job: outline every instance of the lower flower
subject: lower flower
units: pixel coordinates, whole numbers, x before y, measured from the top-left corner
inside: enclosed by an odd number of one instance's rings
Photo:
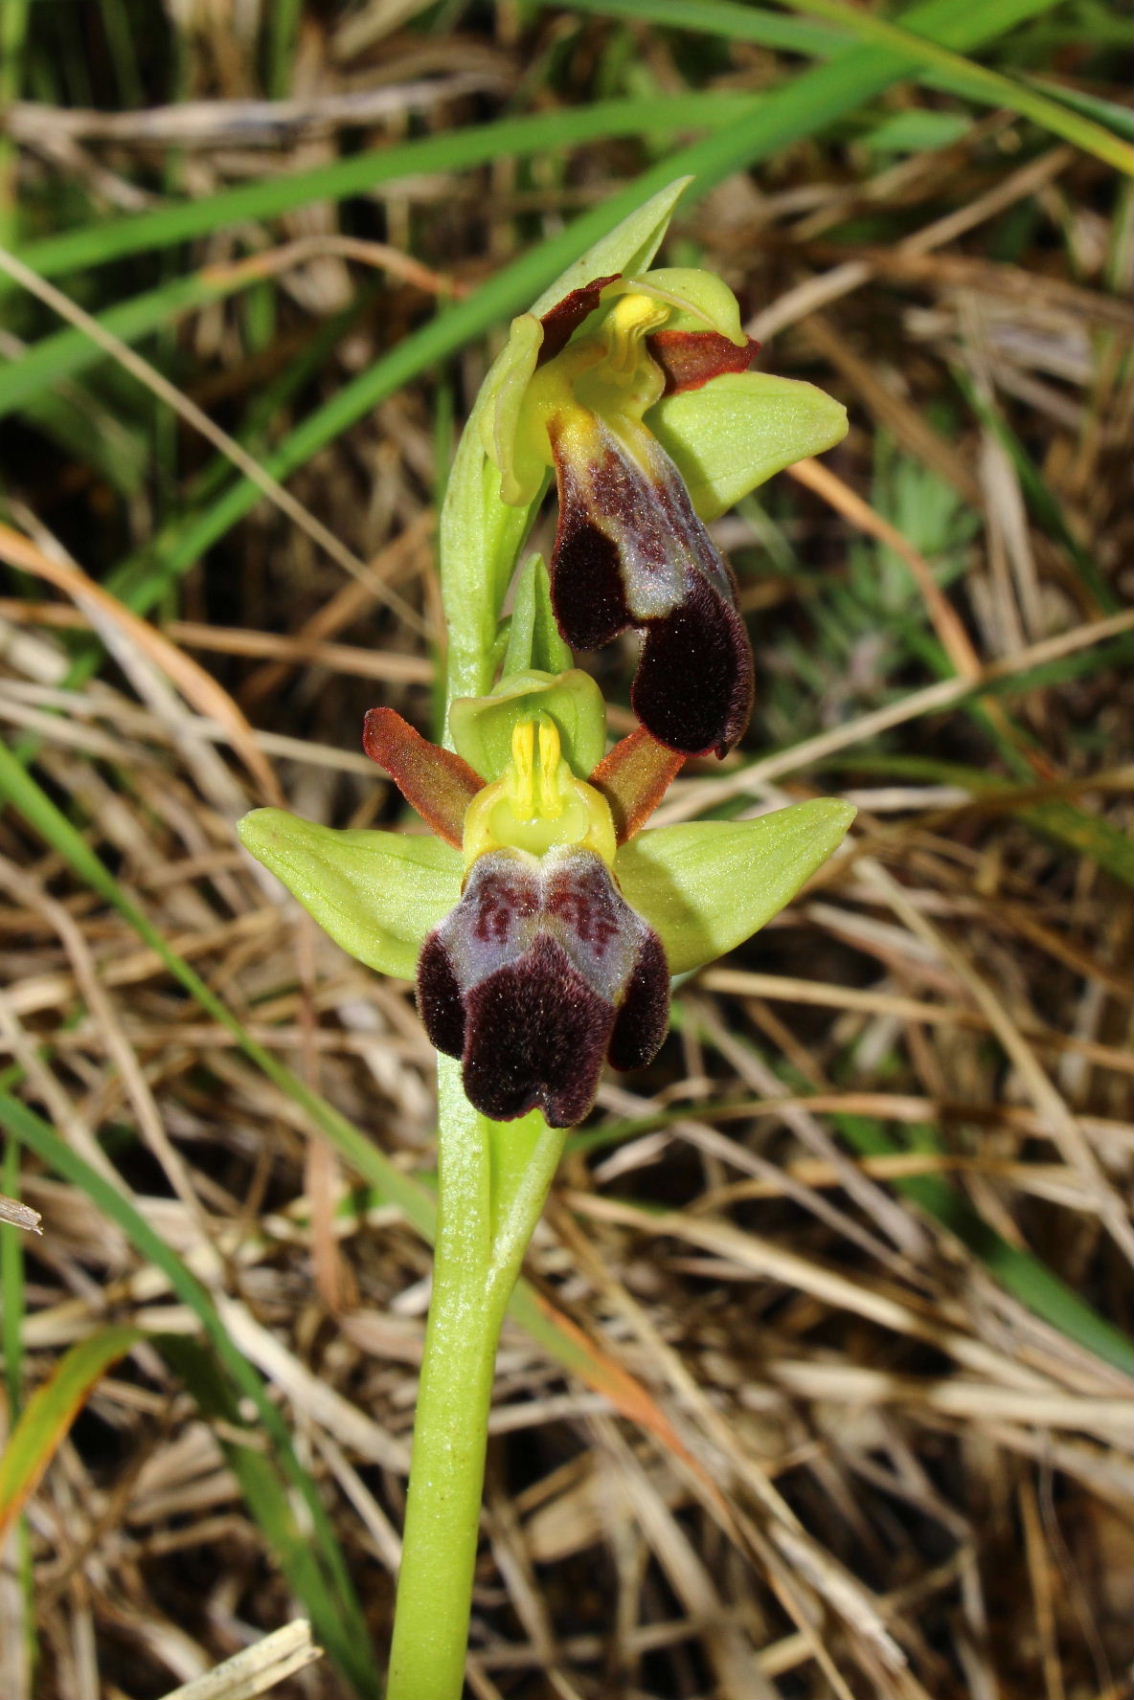
[[[649,1064],[664,1041],[669,1013],[669,977],[693,970],[745,939],[783,906],[840,842],[854,812],[844,803],[817,799],[757,820],[693,822],[641,832],[683,761],[640,728],[603,755],[604,707],[593,679],[574,671],[557,676],[533,672],[515,675],[495,696],[456,704],[451,716],[459,753],[431,744],[389,708],[372,709],[366,718],[365,747],[434,830],[435,838],[376,831],[337,831],[270,808],[255,811],[240,823],[240,838],[345,949],[377,970],[417,981],[419,1007],[436,1049],[461,1059],[464,1090],[473,1107],[494,1121],[509,1121],[538,1107],[552,1126],[576,1125],[594,1105],[604,1061],[625,1070]],[[589,778],[581,779],[563,752],[566,748]]]
[[[461,1058],[465,1093],[476,1109],[497,1120],[508,1120],[540,1107],[551,1126],[575,1126],[594,1103],[603,1062],[625,1069],[646,1065],[657,1054],[668,1028],[669,969],[658,934],[623,900],[603,859],[593,851],[559,845],[538,856],[509,847],[486,852],[475,861],[459,905],[426,940],[418,970],[418,1004],[431,1041],[441,1051]]]

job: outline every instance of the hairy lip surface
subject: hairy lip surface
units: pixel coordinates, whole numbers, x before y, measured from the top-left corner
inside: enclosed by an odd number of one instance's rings
[[[460,903],[425,942],[418,971],[418,1002],[430,1039],[438,1049],[461,1058],[465,1092],[475,1108],[497,1120],[509,1120],[539,1106],[552,1126],[575,1126],[592,1108],[604,1061],[624,1069],[648,1064],[661,1046],[668,1024],[669,976],[664,949],[654,930],[623,900],[607,867],[594,852],[566,846],[537,859],[509,849],[486,852],[474,865]]]

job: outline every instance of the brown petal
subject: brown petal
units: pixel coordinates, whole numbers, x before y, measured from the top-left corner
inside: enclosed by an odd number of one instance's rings
[[[469,1040],[463,1057],[463,1081],[467,1097],[478,1110],[496,1120],[510,1120],[539,1107],[552,1127],[573,1127],[587,1116],[595,1098],[613,1019],[611,1007],[591,989],[573,967],[561,946],[546,936],[538,938],[520,962],[504,967],[471,993],[467,1003]]]
[[[545,333],[536,362],[538,368],[559,354],[586,317],[598,307],[602,290],[609,284],[617,279],[620,274],[612,274],[593,281],[571,292],[540,318]]]
[[[656,808],[687,758],[662,744],[641,726],[616,744],[590,776],[589,782],[603,794],[611,808],[618,844],[624,843],[638,831]]]
[[[691,754],[706,754],[714,750],[720,758],[741,738],[749,722],[754,698],[754,672],[751,648],[746,631],[735,606],[703,578],[697,578],[685,602],[669,616],[650,625],[630,697],[636,713],[658,740]]]
[[[459,849],[462,843],[464,817],[471,800],[486,782],[458,755],[426,740],[396,712],[388,708],[369,709],[364,719],[363,744],[366,753],[391,775],[403,796],[440,837]]]
[[[744,372],[750,369],[760,351],[760,343],[749,337],[744,345],[737,345],[721,333],[710,331],[660,330],[647,337],[648,351],[666,376],[665,395],[696,389],[725,372]]]
[[[426,940],[418,965],[417,990],[419,1010],[431,1042],[437,1050],[452,1056],[461,1056],[464,1050],[466,1022],[463,994],[448,953],[439,936],[439,930],[435,930]]]
[[[645,727],[656,739],[683,754],[726,753],[744,732],[753,699],[753,662],[747,633],[737,610],[735,578],[694,509],[677,467],[646,428],[621,419],[617,424],[577,408],[552,420],[549,430],[559,486],[559,522],[550,570],[553,606],[565,642],[580,649],[602,646],[630,625],[645,629],[648,639],[632,699]]]
[[[642,949],[617,1016],[608,1047],[608,1060],[615,1069],[628,1070],[645,1066],[652,1061],[665,1039],[669,1022],[670,978],[664,948],[656,934],[651,932]]]

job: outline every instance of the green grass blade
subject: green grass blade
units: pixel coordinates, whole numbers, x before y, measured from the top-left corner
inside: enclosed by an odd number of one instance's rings
[[[0,111],[4,111],[21,95],[30,0],[7,0],[7,4],[0,5]],[[0,133],[0,243],[7,244],[17,239],[18,223],[18,199],[16,178],[18,150],[9,134]]]
[[[30,1398],[12,1432],[0,1461],[0,1543],[36,1488],[82,1408],[109,1367],[133,1348],[143,1336],[140,1330],[129,1325],[102,1329],[66,1350],[47,1381]]]
[[[88,467],[125,497],[135,496],[144,483],[150,468],[149,445],[139,429],[118,414],[114,414],[81,385],[67,385],[54,392],[42,391],[22,404],[21,417],[58,445],[81,465]]]
[[[830,28],[734,0],[574,0],[573,10],[609,18],[625,18],[666,28],[717,36],[780,50],[807,54],[818,58],[833,55],[848,46],[854,39],[844,28]]]
[[[606,16],[628,17],[660,26],[718,35],[729,39],[821,56],[831,55],[856,39],[905,56],[919,79],[963,98],[1015,110],[1052,133],[1060,135],[1129,175],[1134,168],[1134,152],[1124,145],[1128,116],[1110,102],[1098,102],[1036,79],[1018,81],[967,59],[952,47],[929,39],[931,32],[881,18],[876,13],[842,0],[789,0],[795,8],[830,21],[836,27],[825,29],[730,0],[576,0],[577,9]],[[995,34],[1008,25],[996,17],[1002,11],[1009,22],[1019,21],[1020,7],[994,7],[982,8]],[[1029,14],[1049,9],[1057,0],[1027,7]]]
[[[1027,80],[1035,88],[1059,100],[1065,105],[1083,113],[1126,140],[1134,142],[1134,114],[1129,107],[1079,89],[1038,76],[1030,76]]]
[[[1129,888],[1134,889],[1134,839],[1106,818],[1089,812],[1061,799],[1024,806],[1019,809],[1019,818],[1047,837],[1091,860]]]
[[[4,1359],[4,1385],[7,1398],[9,1424],[17,1420],[22,1404],[23,1372],[23,1322],[25,1310],[25,1277],[23,1229],[0,1224],[0,1346]],[[20,1193],[21,1147],[18,1139],[12,1138],[7,1142],[0,1171],[0,1190],[10,1198],[18,1198]]]
[[[1098,122],[1051,98],[1029,84],[1022,83],[967,58],[945,44],[931,40],[898,22],[893,22],[845,0],[789,0],[794,8],[842,25],[863,41],[907,57],[910,61],[948,76],[950,88],[980,103],[1007,108],[1068,141],[1127,175],[1134,175],[1134,149]]]
[[[313,201],[342,199],[414,173],[467,168],[500,157],[538,152],[621,135],[705,127],[732,127],[753,98],[719,93],[600,102],[584,109],[512,119],[376,151],[314,170],[262,180],[206,198],[55,236],[27,246],[20,257],[43,276],[52,276],[139,252],[149,252],[244,220],[264,220]],[[902,15],[901,26],[918,41],[918,54],[936,38],[953,49],[977,46],[1028,16],[1047,10],[1055,0],[1006,0],[978,9],[954,0],[931,0]],[[917,55],[851,50],[838,55],[836,83],[845,93],[831,117],[867,99],[918,65]],[[803,74],[760,104],[776,106],[776,123],[793,116],[782,145],[820,128],[828,119],[829,84],[819,67]],[[753,19],[748,8],[718,0],[695,9],[705,20],[697,26],[744,40]],[[761,153],[751,153],[747,143],[735,151],[736,167],[773,150],[777,133],[774,126]],[[681,158],[671,158],[661,180],[685,174]]]
[[[586,107],[506,119],[376,150],[304,172],[267,177],[212,195],[45,238],[22,249],[19,257],[42,276],[55,276],[135,254],[152,252],[241,222],[266,220],[314,202],[338,200],[371,192],[382,185],[416,174],[468,169],[500,158],[536,154],[597,141],[652,132],[670,133],[732,124],[740,111],[753,105],[753,96],[715,92],[680,95],[661,101],[640,97],[597,102]]]
[[[153,331],[175,324],[185,313],[261,281],[249,272],[216,269],[178,278],[160,288],[118,304],[99,317],[99,326],[123,341],[132,344]],[[108,356],[82,329],[68,328],[45,336],[19,357],[0,367],[0,417]]]
[[[374,1693],[374,1669],[368,1654],[366,1624],[353,1609],[344,1613],[337,1587],[323,1571],[309,1533],[300,1526],[278,1469],[257,1443],[256,1433],[241,1418],[239,1402],[211,1354],[196,1341],[182,1336],[153,1336],[152,1340],[191,1392],[203,1416],[213,1424],[218,1441],[249,1508],[295,1594],[311,1617],[317,1637],[365,1700]],[[250,1435],[248,1445],[235,1438],[242,1430]]]

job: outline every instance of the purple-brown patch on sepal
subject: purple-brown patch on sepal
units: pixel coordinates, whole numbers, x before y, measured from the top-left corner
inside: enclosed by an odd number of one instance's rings
[[[406,801],[422,816],[438,835],[457,848],[462,844],[464,816],[473,797],[486,783],[460,756],[428,741],[392,709],[382,707],[369,710],[364,719],[363,744],[366,754],[391,775]]]
[[[509,1120],[539,1106],[552,1126],[572,1126],[589,1112],[612,1041],[622,1068],[649,1062],[666,1036],[669,979],[663,947],[656,934],[621,897],[605,864],[594,852],[563,846],[537,858],[515,850],[488,851],[474,863],[460,904],[427,939],[418,972],[418,1002],[430,1038],[437,1048],[461,1057],[465,1092],[475,1108],[497,1120]]]
[[[637,832],[657,807],[685,761],[685,755],[661,743],[643,726],[622,739],[614,746],[590,776],[589,783],[601,792],[610,806],[618,844],[623,844]]]
[[[665,376],[665,395],[698,389],[723,373],[747,372],[760,352],[761,344],[750,337],[741,346],[717,331],[663,330],[648,335],[647,344],[650,354]]]
[[[571,292],[540,318],[545,333],[537,358],[537,368],[543,365],[560,353],[580,325],[599,305],[602,290],[622,274],[611,274],[595,280]]]

